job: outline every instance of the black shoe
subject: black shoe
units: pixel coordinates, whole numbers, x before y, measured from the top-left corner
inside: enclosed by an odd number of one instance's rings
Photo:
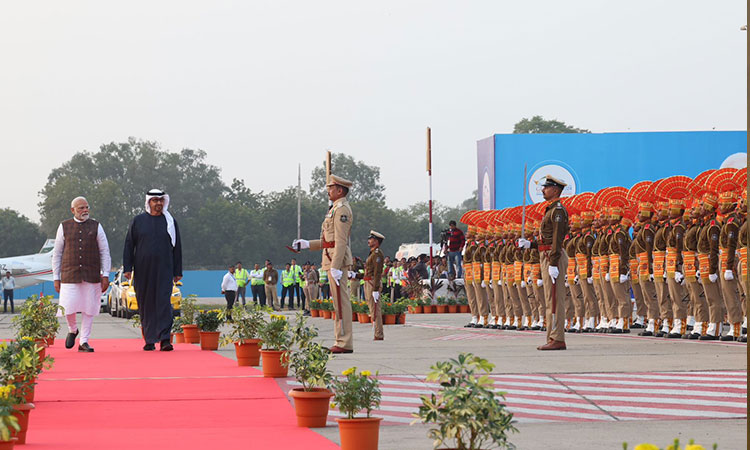
[[[474,326],[474,324],[470,323],[467,324],[463,326],[466,328],[473,328]]]
[[[699,339],[700,340],[707,340],[711,341],[715,340],[719,340],[719,337],[711,335],[701,335]]]
[[[615,328],[610,328],[609,331],[610,333],[615,334],[621,334],[623,333],[623,329]]]
[[[303,314],[303,316],[309,316],[307,317],[311,316],[311,315],[310,311],[305,310]]]
[[[654,336],[653,332],[646,330],[639,333],[639,336],[649,337]]]
[[[155,344],[150,344],[148,343],[144,345],[143,350],[146,351],[154,351],[155,349]]]
[[[735,341],[736,339],[736,337],[735,336],[725,335],[720,338],[720,341]]]
[[[697,340],[699,339],[701,335],[698,333],[692,333],[688,335],[687,334],[687,339],[692,340]]]
[[[672,333],[670,332],[666,337],[670,339],[677,339],[682,338],[682,334],[680,333]]]
[[[65,347],[68,349],[72,349],[75,344],[75,340],[79,333],[79,329],[74,333],[68,333],[67,338],[66,336]]]
[[[694,327],[693,325],[687,325],[686,328],[688,331],[692,331]]]
[[[84,344],[80,344],[78,348],[78,352],[94,352],[94,348],[90,347],[88,343],[82,343]]]
[[[747,341],[747,335],[745,334],[739,337],[737,341],[740,342],[746,343]]]
[[[638,329],[645,328],[645,326],[641,324],[637,323],[634,322],[630,327],[632,329]]]
[[[668,334],[662,331],[660,331],[656,333],[655,332],[654,336],[659,337],[666,337],[667,335]]]
[[[162,340],[160,343],[160,351],[171,351],[174,349],[172,344],[171,344],[169,340]]]

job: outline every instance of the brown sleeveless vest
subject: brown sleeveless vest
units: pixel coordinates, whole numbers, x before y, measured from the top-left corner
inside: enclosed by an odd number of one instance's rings
[[[101,264],[97,239],[99,222],[91,219],[81,223],[76,222],[73,218],[62,222],[64,241],[61,269],[61,283],[79,283],[83,282],[96,283],[101,282]]]

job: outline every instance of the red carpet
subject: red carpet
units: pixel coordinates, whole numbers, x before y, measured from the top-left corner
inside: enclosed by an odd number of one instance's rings
[[[43,374],[36,389],[36,410],[31,414],[26,449],[177,449],[182,450],[205,449],[303,449],[307,450],[334,449],[339,447],[313,431],[297,427],[293,408],[274,380],[262,378],[258,369],[237,366],[234,361],[211,352],[201,351],[196,345],[178,344],[174,352],[145,352],[141,350],[142,341],[133,339],[99,340],[92,343],[97,351],[91,355],[65,349],[61,340],[48,350],[55,359],[54,369]]]

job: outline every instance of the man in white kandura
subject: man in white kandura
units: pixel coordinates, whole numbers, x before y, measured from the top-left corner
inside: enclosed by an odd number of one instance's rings
[[[76,314],[81,312],[82,318],[78,352],[91,352],[95,350],[88,344],[94,316],[99,313],[101,292],[105,292],[109,284],[109,274],[111,267],[110,253],[106,236],[101,224],[89,217],[89,205],[85,197],[77,197],[71,203],[71,211],[75,217],[64,221],[58,226],[52,257],[53,278],[55,290],[60,294],[59,303],[63,306],[69,329],[65,345],[69,349],[75,345],[75,340],[79,333],[76,321]],[[58,316],[63,314],[59,311]]]

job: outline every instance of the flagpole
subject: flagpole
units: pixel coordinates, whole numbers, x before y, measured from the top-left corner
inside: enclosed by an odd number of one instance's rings
[[[301,162],[298,166],[298,177],[297,198],[297,239],[301,239]]]
[[[426,161],[429,184],[429,240],[430,262],[430,270],[433,270],[433,200],[432,181],[431,158],[431,130],[428,126],[426,132],[427,148]]]

